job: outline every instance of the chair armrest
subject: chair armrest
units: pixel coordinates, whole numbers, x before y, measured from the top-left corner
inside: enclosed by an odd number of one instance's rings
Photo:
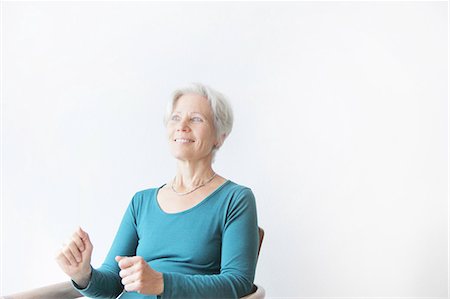
[[[66,282],[63,282],[23,292],[9,295],[1,297],[0,298],[5,299],[70,299],[81,298],[84,296],[78,292],[72,285],[70,281]]]
[[[239,298],[242,299],[264,299],[265,297],[265,291],[263,287],[259,285],[254,285],[254,287],[256,290],[252,293],[246,296]]]

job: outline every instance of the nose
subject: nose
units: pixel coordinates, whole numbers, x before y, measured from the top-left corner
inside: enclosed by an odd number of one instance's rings
[[[177,126],[177,131],[182,132],[188,132],[190,129],[188,125],[188,122],[186,118],[182,118],[179,122]]]

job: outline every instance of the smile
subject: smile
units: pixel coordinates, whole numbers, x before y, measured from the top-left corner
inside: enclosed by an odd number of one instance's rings
[[[187,143],[194,142],[194,140],[189,139],[177,138],[179,139],[175,139],[174,141],[180,143]]]

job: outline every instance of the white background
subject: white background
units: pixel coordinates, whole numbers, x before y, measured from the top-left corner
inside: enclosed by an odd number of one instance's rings
[[[216,157],[215,170],[221,175],[252,188],[256,196],[260,223],[266,234],[257,269],[256,282],[264,287],[269,298],[344,297],[448,297],[448,75],[447,2],[229,2],[170,2],[2,2],[2,128],[1,293],[8,294],[65,280],[54,259],[55,252],[79,224],[89,232],[94,245],[93,267],[100,266],[108,250],[125,209],[136,191],[161,185],[173,177],[176,163],[169,153],[162,120],[165,105],[173,89],[187,82],[199,81],[208,84],[226,94],[233,105],[236,119],[233,131]]]

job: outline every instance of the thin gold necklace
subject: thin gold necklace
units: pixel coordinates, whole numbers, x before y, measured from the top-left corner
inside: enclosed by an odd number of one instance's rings
[[[207,181],[203,183],[198,186],[194,187],[192,190],[185,192],[180,192],[176,191],[174,186],[175,178],[173,180],[171,186],[171,190],[172,188],[173,192],[180,196],[186,195],[193,192],[201,187],[205,186],[207,184],[213,180],[216,175],[216,173],[214,173]]]

